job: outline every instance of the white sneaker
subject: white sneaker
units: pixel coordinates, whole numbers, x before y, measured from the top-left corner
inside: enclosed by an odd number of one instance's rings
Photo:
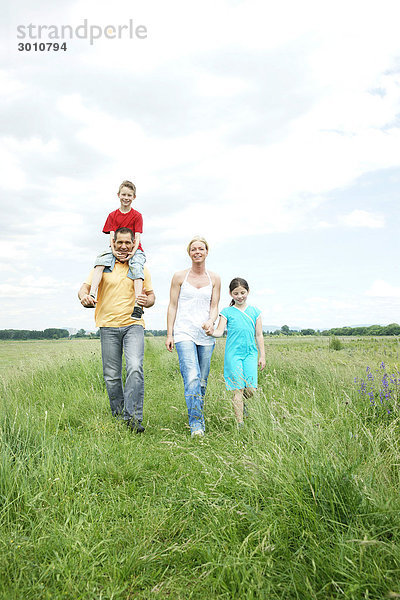
[[[201,429],[196,429],[191,433],[191,437],[203,437],[204,435],[204,431]]]

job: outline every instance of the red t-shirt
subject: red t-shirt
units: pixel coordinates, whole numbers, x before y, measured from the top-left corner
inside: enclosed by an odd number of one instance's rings
[[[129,212],[123,214],[119,208],[109,214],[103,228],[103,232],[107,234],[111,231],[115,232],[118,228],[122,227],[126,227],[132,230],[134,234],[143,232],[143,219],[141,213],[131,208]],[[138,249],[144,251],[140,243]]]

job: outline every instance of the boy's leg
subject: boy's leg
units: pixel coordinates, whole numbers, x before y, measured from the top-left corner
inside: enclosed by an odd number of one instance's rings
[[[234,390],[233,397],[232,401],[236,419],[238,424],[243,424],[243,389],[239,389],[241,390]]]
[[[135,279],[134,282],[134,286],[135,296],[137,299],[137,296],[143,292],[143,279]],[[135,304],[136,306],[136,303]]]
[[[131,259],[129,263],[130,270],[129,277],[134,280],[134,286],[135,298],[143,292],[144,268],[144,264],[146,260],[146,257],[143,251],[137,250],[134,255]],[[138,320],[142,317],[143,313],[143,308],[135,301],[134,309],[131,316],[132,320]]]
[[[98,287],[102,277],[105,266],[99,265],[95,266],[93,274],[92,282],[90,290],[90,295],[92,295],[95,299],[97,293]]]
[[[132,311],[131,318],[133,320],[140,320],[142,316],[144,311],[142,306],[141,306],[135,301],[133,312]],[[143,290],[143,279],[135,279],[134,284],[135,298],[137,298],[139,294],[141,294]]]
[[[95,298],[97,293],[98,287],[102,278],[103,272],[106,267],[111,267],[115,259],[111,251],[107,250],[108,251],[103,252],[97,256],[95,261],[94,270],[91,287],[89,293]]]

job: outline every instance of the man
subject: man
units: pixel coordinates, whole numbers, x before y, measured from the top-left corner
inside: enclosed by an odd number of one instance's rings
[[[131,430],[137,433],[143,433],[146,429],[142,426],[144,390],[143,362],[144,348],[144,318],[132,322],[131,315],[135,303],[134,282],[128,277],[129,267],[129,255],[132,251],[134,245],[133,232],[127,228],[119,228],[115,233],[114,241],[116,258],[114,266],[105,269],[99,287],[97,301],[90,293],[93,269],[77,293],[82,305],[87,308],[96,308],[95,315],[96,326],[100,328],[103,374],[113,416],[121,416]],[[149,272],[145,266],[144,274],[143,293],[136,298],[137,303],[145,309],[154,305],[155,299]],[[126,370],[125,390],[122,383],[122,356],[125,352]]]

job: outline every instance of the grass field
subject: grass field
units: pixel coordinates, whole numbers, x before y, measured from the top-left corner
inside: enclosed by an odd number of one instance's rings
[[[223,341],[219,341],[213,357],[206,402],[206,435],[204,440],[190,439],[177,356],[166,352],[161,338],[146,338],[145,369],[145,435],[135,436],[111,417],[101,373],[100,346],[97,340],[38,342],[3,342],[0,346],[1,417],[0,530],[0,598],[9,600],[52,599],[96,600],[167,599],[371,599],[400,598],[400,452],[398,398],[399,340],[391,338],[343,339],[341,351],[329,350],[327,338],[265,338],[267,365],[260,377],[258,393],[249,403],[250,414],[243,431],[237,432],[229,398],[222,381]]]

